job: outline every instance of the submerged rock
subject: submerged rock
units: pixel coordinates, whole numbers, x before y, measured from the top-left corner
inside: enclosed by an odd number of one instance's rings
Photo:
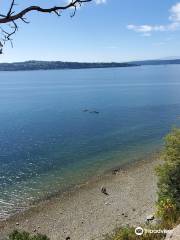
[[[112,174],[115,175],[121,171],[123,169],[119,167],[120,168],[116,168],[112,170]]]
[[[99,114],[101,112],[94,110],[90,110],[86,108],[81,111],[83,112],[88,112],[92,114]]]
[[[88,112],[92,114],[99,114],[100,112],[96,110],[83,109],[82,112]]]
[[[88,112],[90,113],[99,114],[100,112],[95,110],[93,111]]]

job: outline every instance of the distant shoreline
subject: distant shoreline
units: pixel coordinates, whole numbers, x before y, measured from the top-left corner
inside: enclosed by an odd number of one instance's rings
[[[114,68],[135,67],[151,65],[154,65],[152,66],[159,65],[165,65],[180,64],[180,59],[176,59],[172,60],[149,60],[141,61],[123,62],[119,63],[119,62],[74,62],[52,61],[33,61],[35,60],[22,62],[6,63],[0,63],[0,71],[25,71],[46,70],[63,70],[84,69],[93,69]]]
[[[0,71],[25,71],[44,70],[55,70],[82,69],[104,68],[110,68],[129,67],[133,67],[138,66],[137,64],[125,63],[113,63],[115,62],[109,63],[88,63],[72,62],[52,61],[25,61],[27,62],[8,63],[0,63]]]

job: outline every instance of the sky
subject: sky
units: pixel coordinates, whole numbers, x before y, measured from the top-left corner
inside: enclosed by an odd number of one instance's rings
[[[119,62],[148,59],[165,59],[169,58],[180,57],[180,1],[176,0],[93,0],[92,3],[85,4],[77,10],[76,14],[72,19],[70,16],[72,10],[63,12],[61,17],[58,17],[54,14],[42,14],[34,12],[27,15],[29,24],[19,22],[19,30],[13,37],[13,49],[9,43],[6,44],[0,57],[0,62],[13,62],[31,60],[53,60],[68,61],[91,62]],[[58,3],[65,4],[69,0],[34,0],[16,0],[18,4],[16,8],[16,12],[31,4],[35,4],[44,7],[57,5]],[[0,8],[3,13],[7,10],[10,0],[0,0]],[[1,25],[1,27],[8,27]]]

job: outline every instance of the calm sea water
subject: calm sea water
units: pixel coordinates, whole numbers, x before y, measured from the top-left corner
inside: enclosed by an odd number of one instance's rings
[[[102,173],[108,169],[138,159],[159,148],[162,143],[162,137],[170,130],[173,125],[179,125],[180,121],[180,66],[154,66],[127,68],[54,71],[8,72],[0,72],[0,220],[20,210],[26,208],[30,202],[46,197],[51,194],[87,180],[91,177]],[[97,110],[99,114],[83,112],[82,109]]]

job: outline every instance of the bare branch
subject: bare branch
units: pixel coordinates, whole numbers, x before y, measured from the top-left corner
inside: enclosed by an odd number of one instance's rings
[[[15,0],[12,0],[12,2],[9,10],[7,14],[7,17],[9,17],[15,12],[12,11],[14,6],[15,6]]]
[[[75,7],[79,4],[82,5],[80,4],[90,2],[93,0],[72,0],[71,2],[64,6],[56,6],[49,8],[43,8],[39,6],[32,6],[28,7],[16,14],[13,13],[15,12],[12,12],[15,0],[12,1],[11,7],[8,13],[5,17],[2,15],[3,17],[0,18],[0,24],[6,23],[17,20],[21,18],[27,14],[28,13],[34,11],[36,11],[44,13],[51,13],[53,12],[57,14],[57,12],[65,10],[71,8],[77,8]]]
[[[56,6],[48,8],[43,8],[39,6],[30,6],[16,13],[14,9],[14,8],[16,5],[15,0],[12,0],[10,7],[6,15],[2,14],[0,14],[0,27],[2,35],[2,36],[0,43],[0,45],[2,45],[1,41],[2,41],[3,41],[4,45],[6,41],[10,41],[12,46],[12,35],[15,34],[18,29],[18,25],[17,25],[16,21],[20,20],[24,22],[25,23],[29,23],[26,19],[25,15],[26,16],[29,12],[37,11],[35,12],[46,13],[53,13],[57,15],[57,16],[61,16],[61,12],[68,9],[73,9],[73,11],[71,15],[71,17],[74,17],[75,13],[76,13],[77,7],[81,6],[84,3],[90,2],[93,0],[72,0],[68,3],[63,6]],[[9,26],[9,31],[5,30],[2,26],[4,24],[9,24],[7,23],[11,24]]]

